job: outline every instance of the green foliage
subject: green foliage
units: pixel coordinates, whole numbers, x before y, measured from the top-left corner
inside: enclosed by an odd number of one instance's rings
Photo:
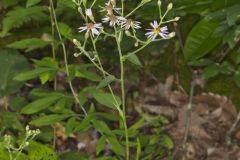
[[[33,120],[29,123],[37,126],[44,126],[54,124],[57,122],[59,122],[69,117],[71,115],[67,114],[50,114],[52,115],[44,116],[43,116],[39,118]]]
[[[43,110],[50,107],[50,106],[54,104],[59,100],[64,97],[64,95],[60,93],[55,93],[53,94],[48,94],[45,96],[36,100],[31,103],[30,103],[23,108],[21,112],[21,113],[26,114],[33,114]]]
[[[29,52],[36,49],[42,48],[49,44],[49,43],[42,40],[38,38],[31,38],[29,39],[25,39],[12,43],[7,45],[7,47],[17,49],[25,49],[26,52]]]
[[[11,30],[14,28],[17,28],[28,22],[33,21],[43,21],[47,19],[48,19],[48,17],[45,13],[46,10],[47,12],[47,8],[44,6],[36,6],[28,8],[17,7],[13,10],[9,11],[3,21],[2,33],[1,31],[0,34],[2,37],[6,36],[9,32]]]
[[[115,108],[120,107],[121,103],[121,101],[119,97],[117,96],[113,96],[112,94],[101,92],[95,92],[94,91],[93,96],[99,103],[103,105],[111,108]]]
[[[8,95],[15,92],[21,87],[23,86],[24,82],[20,82],[13,79],[18,73],[24,72],[29,69],[29,64],[25,57],[21,55],[18,51],[9,49],[10,50],[5,49],[4,50],[0,50],[0,62],[3,67],[0,68],[0,96],[3,96]]]
[[[29,80],[34,78],[39,77],[42,83],[43,84],[44,84],[48,81],[52,81],[56,75],[58,70],[58,64],[54,59],[47,57],[46,57],[41,60],[34,60],[35,64],[36,62],[37,67],[36,69],[18,74],[14,79],[20,81],[24,81]]]
[[[213,48],[217,46],[221,40],[221,38],[219,37],[214,36],[213,33],[218,26],[218,23],[204,20],[202,20],[195,26],[194,27],[189,34],[185,43],[184,50],[184,55],[187,61],[190,61],[195,60],[202,57],[210,52]]]

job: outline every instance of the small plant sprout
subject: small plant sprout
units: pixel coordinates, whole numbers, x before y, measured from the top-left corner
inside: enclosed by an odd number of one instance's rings
[[[34,130],[30,130],[29,126],[26,126],[25,131],[25,136],[21,143],[21,144],[18,145],[18,147],[15,147],[15,143],[13,142],[13,138],[9,135],[5,135],[4,138],[4,145],[7,150],[8,151],[10,160],[17,160],[21,154],[24,148],[26,148],[35,137],[36,136],[41,133],[39,129]]]

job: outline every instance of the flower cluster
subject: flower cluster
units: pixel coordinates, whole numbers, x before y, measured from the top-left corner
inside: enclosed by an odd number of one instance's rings
[[[122,9],[116,7],[116,3],[114,1],[110,0],[104,5],[106,6],[101,7],[101,12],[105,12],[106,14],[104,18],[102,18],[102,23],[100,23],[96,23],[94,20],[93,13],[91,8],[86,9],[85,13],[87,18],[88,16],[92,22],[87,23],[83,26],[79,28],[79,32],[87,32],[85,33],[89,35],[90,32],[93,37],[100,35],[99,34],[101,33],[101,29],[103,29],[103,25],[101,24],[104,23],[109,24],[110,27],[115,27],[113,28],[119,27],[127,31],[131,29],[135,32],[135,30],[142,28],[141,23],[130,18],[128,18],[129,14],[126,16],[121,15],[120,13]],[[173,33],[169,34],[167,26],[165,26],[161,27],[161,20],[159,23],[155,20],[156,21],[149,23],[152,27],[152,29],[147,29],[147,33],[145,34],[147,38],[153,40],[157,38],[157,36],[159,36],[164,39],[172,38],[169,36],[174,36],[174,34]],[[172,6],[172,4],[168,5],[168,10],[170,10]],[[179,20],[175,18],[174,20]]]

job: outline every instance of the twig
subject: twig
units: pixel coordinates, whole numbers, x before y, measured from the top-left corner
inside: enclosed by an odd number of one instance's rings
[[[71,80],[68,79],[69,75],[69,71],[67,57],[66,48],[61,35],[60,32],[58,25],[58,22],[57,21],[55,12],[53,2],[54,1],[50,0],[51,10],[52,8],[53,17],[55,24],[59,39],[60,40],[63,51],[64,57],[64,62],[66,70],[67,78],[68,83],[74,98],[76,102],[76,104],[77,102],[86,116],[87,114],[87,113],[83,106],[81,104],[75,91],[74,90]]]
[[[239,125],[240,119],[240,112],[239,112],[235,121],[227,133],[225,141],[225,160],[229,160],[229,155],[228,150],[230,145],[231,146],[232,143],[231,138],[232,133],[236,130],[238,123]]]

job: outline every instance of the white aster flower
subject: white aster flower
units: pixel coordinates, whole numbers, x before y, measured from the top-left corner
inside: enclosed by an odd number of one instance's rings
[[[168,32],[169,34],[167,26],[161,27],[159,27],[159,25],[157,21],[155,21],[152,23],[149,24],[154,28],[152,29],[148,29],[146,30],[150,31],[145,34],[146,35],[148,39],[154,39],[152,40],[156,39],[156,38],[158,35],[162,37],[163,39],[167,39],[169,37]]]
[[[105,6],[100,8],[102,8],[102,11],[106,11],[108,15],[112,15],[115,10],[116,13],[120,13],[118,12],[122,9],[120,8],[116,8],[116,6],[109,0],[106,4],[105,2]]]
[[[88,9],[87,8],[85,12],[88,17],[92,17],[93,15],[92,10],[93,9],[89,8]]]
[[[109,23],[110,26],[115,26],[116,24],[119,25],[120,23],[120,19],[119,18],[121,17],[117,16],[116,16],[112,14],[113,15],[106,15],[105,18],[102,19],[102,22],[105,23]]]
[[[78,31],[81,32],[86,31],[86,33],[92,32],[90,33],[94,36],[93,37],[96,35],[99,35],[101,33],[97,30],[103,28],[101,23],[94,23],[96,24],[92,23],[86,23],[88,24],[84,24],[86,25],[82,27],[79,27],[80,30]]]
[[[139,29],[142,27],[140,25],[141,23],[137,21],[135,21],[131,19],[127,19],[123,17],[119,17],[119,19],[121,22],[120,23],[121,27],[125,29],[125,30],[129,30],[131,28],[135,29]]]

